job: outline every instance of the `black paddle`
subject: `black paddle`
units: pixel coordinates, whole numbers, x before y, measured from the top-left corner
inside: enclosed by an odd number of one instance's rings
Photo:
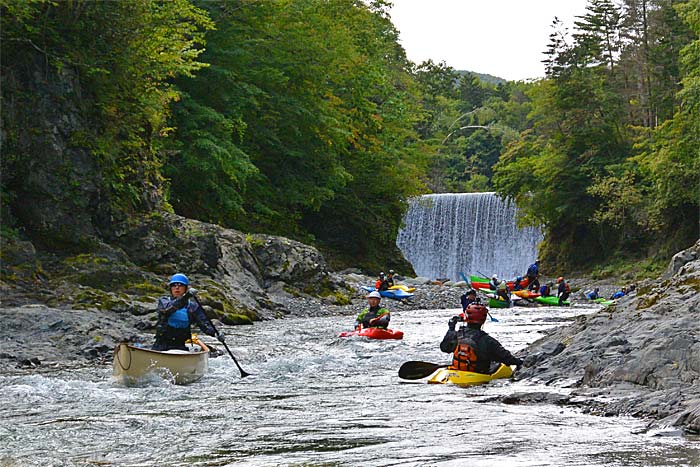
[[[233,354],[230,350],[226,343],[221,339],[220,341],[223,345],[239,370],[241,378],[251,375],[251,374],[244,371]],[[197,291],[195,290],[190,290],[190,294],[201,308],[207,320],[214,330],[217,336],[219,335],[219,331],[214,325],[210,318],[205,313],[200,301],[199,300],[196,295]]]
[[[438,364],[420,361],[408,361],[401,366],[398,374],[400,378],[410,380],[417,380],[428,376],[440,368],[444,368],[449,366],[449,364]]]

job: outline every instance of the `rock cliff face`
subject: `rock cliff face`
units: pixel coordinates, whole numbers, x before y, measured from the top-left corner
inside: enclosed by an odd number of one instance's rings
[[[640,284],[635,295],[626,297],[595,314],[578,318],[573,325],[559,329],[527,348],[527,357],[520,378],[532,379],[552,384],[560,384],[577,387],[574,394],[585,396],[610,396],[613,401],[600,408],[607,413],[623,413],[660,419],[662,425],[681,426],[691,433],[700,433],[700,239],[693,247],[674,256],[665,275],[659,281],[647,281]]]
[[[314,248],[282,237],[251,235],[167,213],[160,214],[130,220],[129,224],[115,226],[108,243],[100,242],[88,252],[74,256],[37,253],[32,243],[25,241],[8,244],[2,251],[1,286],[6,293],[4,301],[5,306],[40,302],[55,307],[96,308],[142,315],[153,311],[155,299],[166,292],[166,279],[175,272],[185,272],[201,293],[200,297],[210,315],[228,324],[248,323],[254,320],[269,319],[289,312],[280,296],[327,295],[333,293],[342,295],[352,293],[331,276],[321,254]]]

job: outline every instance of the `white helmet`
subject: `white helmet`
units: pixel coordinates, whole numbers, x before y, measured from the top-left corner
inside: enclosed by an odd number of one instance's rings
[[[496,280],[498,279],[497,274],[494,274],[492,277],[492,279]]]
[[[377,291],[373,291],[369,293],[366,298],[376,298],[381,299],[381,296],[379,292]]]

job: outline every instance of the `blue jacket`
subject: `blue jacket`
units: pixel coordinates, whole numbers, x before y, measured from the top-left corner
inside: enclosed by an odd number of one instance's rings
[[[527,271],[526,276],[530,278],[535,277],[538,275],[538,267],[536,263],[534,263],[529,266]]]
[[[164,296],[159,299],[157,304],[158,318],[156,326],[156,334],[163,333],[169,328],[178,328],[182,329],[189,328],[194,321],[205,334],[213,337],[216,333],[214,328],[210,323],[201,307],[195,302],[189,300],[185,307],[178,309],[174,309],[173,303],[176,299],[170,296]],[[182,325],[183,320],[187,320],[186,324]]]

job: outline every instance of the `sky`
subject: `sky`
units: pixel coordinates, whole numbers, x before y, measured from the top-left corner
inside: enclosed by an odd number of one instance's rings
[[[436,63],[443,61],[454,69],[489,74],[509,80],[524,80],[544,76],[543,54],[549,43],[549,35],[552,31],[551,24],[556,15],[571,31],[576,16],[584,15],[587,0],[393,0],[393,6],[390,12],[393,23],[400,32],[400,41],[410,60],[417,64],[429,59]]]

